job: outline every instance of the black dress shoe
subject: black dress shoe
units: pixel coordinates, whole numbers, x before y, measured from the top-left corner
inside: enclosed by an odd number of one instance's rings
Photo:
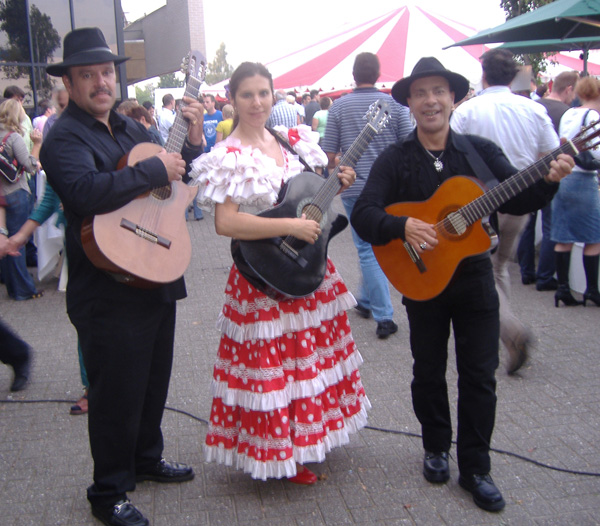
[[[522,282],[522,284],[527,285],[535,283],[535,278],[533,277],[522,276],[521,280]]]
[[[434,453],[426,451],[425,454],[423,464],[423,475],[428,482],[435,483],[444,483],[448,481],[450,477],[448,458],[448,452],[442,451],[444,452]]]
[[[98,519],[104,524],[108,526],[148,526],[149,522],[136,507],[127,500],[122,500],[110,507],[92,506],[92,515]]]
[[[19,364],[13,365],[14,377],[10,390],[14,392],[23,390],[26,386],[29,379],[30,373],[30,351],[28,351],[25,359],[21,362]]]
[[[365,319],[367,319],[371,317],[371,310],[357,303],[357,304],[354,308],[355,312],[361,317]]]
[[[397,332],[398,330],[398,325],[391,320],[386,320],[377,323],[376,335],[380,339],[384,339]]]
[[[505,506],[505,502],[502,495],[489,474],[475,474],[467,476],[460,475],[458,481],[460,486],[471,493],[474,501],[477,506],[485,510],[494,512],[502,510]]]
[[[152,481],[164,483],[172,483],[188,481],[193,479],[195,475],[192,467],[175,462],[169,462],[162,458],[154,467],[142,473],[136,473],[136,482],[147,481]]]

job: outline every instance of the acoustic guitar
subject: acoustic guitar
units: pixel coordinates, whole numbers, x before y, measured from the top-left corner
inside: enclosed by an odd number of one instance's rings
[[[317,174],[310,172],[303,172],[291,178],[281,191],[276,206],[257,214],[267,218],[300,217],[305,214],[307,218],[319,222],[322,233],[313,245],[291,236],[248,241],[233,239],[231,246],[233,258],[242,275],[257,288],[274,299],[296,298],[306,296],[315,291],[324,279],[327,262],[327,250],[330,240],[347,226],[349,220],[344,216],[331,211],[331,203],[342,186],[337,176],[339,170],[337,166],[325,180]],[[381,99],[371,105],[365,117],[367,123],[350,147],[343,155],[338,166],[354,166],[373,138],[378,133],[387,125],[390,117],[388,102]]]
[[[497,244],[497,236],[488,221],[490,215],[503,204],[544,177],[550,170],[549,163],[563,152],[573,156],[580,152],[594,148],[600,141],[590,144],[600,133],[600,129],[587,133],[600,122],[596,121],[583,129],[578,135],[535,163],[487,191],[482,182],[475,178],[463,176],[452,177],[444,182],[428,200],[421,202],[403,202],[390,205],[385,209],[388,214],[395,216],[413,217],[434,225],[439,244],[431,251],[425,251],[420,254],[407,242],[397,239],[383,246],[373,246],[373,250],[381,268],[395,288],[406,297],[418,301],[430,300],[443,292],[450,282],[462,260],[468,257],[485,253]]]
[[[197,194],[198,188],[188,186],[180,181],[173,181],[167,186],[154,189],[139,196],[115,211],[86,218],[83,223],[81,231],[82,245],[87,256],[95,266],[110,273],[116,280],[141,288],[150,288],[175,281],[181,277],[187,268],[191,259],[191,243],[185,220],[185,211]],[[205,75],[206,61],[203,55],[198,52],[190,52],[184,62],[185,71],[187,76],[184,96],[197,99]],[[179,109],[164,148],[169,153],[181,151],[188,131],[188,123]],[[159,153],[163,147],[152,143],[140,143],[118,162],[117,169],[134,165]]]

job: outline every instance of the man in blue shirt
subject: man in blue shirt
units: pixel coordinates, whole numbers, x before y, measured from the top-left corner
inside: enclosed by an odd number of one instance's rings
[[[204,122],[204,133],[206,144],[204,151],[205,153],[210,152],[216,141],[217,132],[216,130],[218,123],[223,120],[222,111],[215,109],[216,102],[215,97],[210,94],[203,96],[203,104],[205,109]]]

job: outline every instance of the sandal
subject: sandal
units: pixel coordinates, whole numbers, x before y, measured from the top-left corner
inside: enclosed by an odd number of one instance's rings
[[[43,291],[39,291],[33,294],[28,298],[26,299],[38,299],[43,297],[44,293]]]
[[[88,402],[87,391],[77,402],[75,405],[71,406],[70,411],[70,415],[77,415],[86,414],[88,411]]]

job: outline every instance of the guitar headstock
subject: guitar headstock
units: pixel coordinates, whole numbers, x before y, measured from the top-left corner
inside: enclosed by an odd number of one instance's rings
[[[205,80],[207,66],[206,59],[203,54],[196,50],[192,50],[182,59],[181,70],[186,76],[186,83],[188,82],[190,77],[194,78],[201,84]]]
[[[368,122],[375,130],[377,134],[388,124],[390,119],[391,119],[389,103],[383,99],[379,99],[371,104],[365,116],[365,117]]]
[[[581,130],[571,141],[575,146],[579,152],[581,152],[594,149],[600,145],[600,120],[597,120],[582,128]]]

